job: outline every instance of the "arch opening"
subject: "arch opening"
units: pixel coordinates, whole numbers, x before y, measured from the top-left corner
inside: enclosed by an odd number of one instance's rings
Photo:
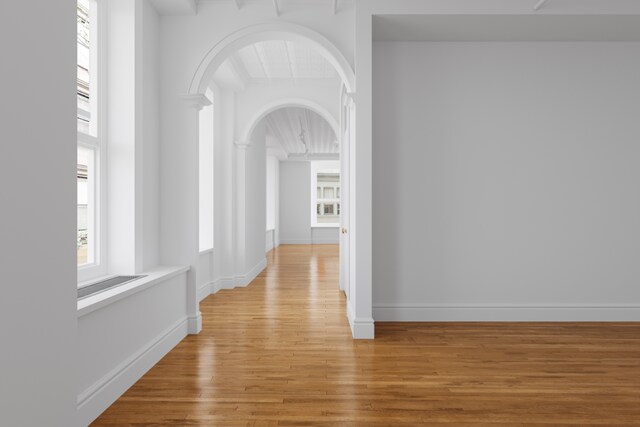
[[[189,85],[189,94],[204,94],[209,83],[220,66],[233,54],[243,48],[256,43],[272,40],[283,40],[295,43],[305,43],[314,47],[335,69],[340,76],[348,92],[355,92],[355,75],[351,66],[339,49],[322,35],[306,27],[289,23],[280,23],[276,24],[265,24],[250,26],[237,31],[227,36],[208,51],[200,63]]]

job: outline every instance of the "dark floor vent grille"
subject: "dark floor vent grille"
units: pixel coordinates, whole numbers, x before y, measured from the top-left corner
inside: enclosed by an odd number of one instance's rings
[[[123,285],[132,281],[147,276],[143,275],[139,275],[135,276],[118,276],[107,279],[84,287],[78,288],[77,295],[78,300],[80,300],[111,289],[115,287]]]

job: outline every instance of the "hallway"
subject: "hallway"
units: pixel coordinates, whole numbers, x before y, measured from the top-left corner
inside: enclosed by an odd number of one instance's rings
[[[640,330],[639,324],[539,323],[389,323],[376,325],[376,341],[352,341],[346,317],[344,296],[338,290],[338,246],[328,245],[283,245],[268,254],[268,268],[246,288],[220,291],[201,302],[204,326],[201,335],[187,337],[94,422],[95,426],[158,425],[244,426],[249,425],[407,425],[449,423],[501,423],[505,425],[532,422],[543,424],[635,424],[640,418]]]

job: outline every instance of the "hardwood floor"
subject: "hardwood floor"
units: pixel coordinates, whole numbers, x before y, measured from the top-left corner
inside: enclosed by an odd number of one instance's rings
[[[640,425],[640,323],[377,323],[375,341],[353,341],[345,315],[344,298],[337,289],[338,255],[337,246],[282,246],[268,255],[269,267],[247,288],[220,291],[202,302],[203,333],[185,339],[106,411],[93,426],[254,426],[469,425]]]

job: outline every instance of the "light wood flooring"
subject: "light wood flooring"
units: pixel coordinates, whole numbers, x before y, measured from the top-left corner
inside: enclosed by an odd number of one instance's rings
[[[338,290],[338,248],[331,245],[283,246],[268,254],[268,268],[246,288],[219,291],[202,302],[203,330],[200,335],[187,337],[94,422],[94,426],[295,426],[520,425],[640,425],[640,323],[377,323],[375,341],[352,341],[345,313],[345,298]]]

